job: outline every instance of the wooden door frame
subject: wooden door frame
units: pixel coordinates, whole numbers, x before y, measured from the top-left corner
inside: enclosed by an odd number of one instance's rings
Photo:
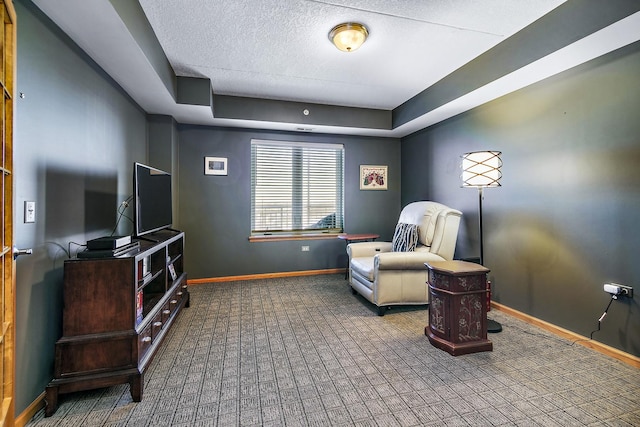
[[[16,44],[17,33],[16,28],[16,15],[12,0],[0,0],[3,6],[2,11],[3,22],[2,71],[0,78],[4,92],[4,101],[2,115],[2,142],[3,160],[0,166],[3,177],[2,201],[3,207],[3,236],[1,249],[3,270],[2,279],[2,325],[2,374],[0,378],[0,384],[2,395],[0,418],[0,424],[11,427],[15,424],[15,309],[16,303],[15,288],[16,290],[15,263],[13,257],[13,239],[14,235],[13,218],[14,207],[13,198],[14,193],[13,164],[13,126],[15,97],[16,57],[17,53]]]

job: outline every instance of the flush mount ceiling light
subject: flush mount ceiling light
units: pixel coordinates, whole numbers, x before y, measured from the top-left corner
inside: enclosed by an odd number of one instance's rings
[[[350,22],[348,23],[343,23],[336,26],[329,32],[329,38],[332,42],[339,50],[347,52],[352,52],[358,49],[365,41],[368,35],[368,31],[366,27],[359,23]]]

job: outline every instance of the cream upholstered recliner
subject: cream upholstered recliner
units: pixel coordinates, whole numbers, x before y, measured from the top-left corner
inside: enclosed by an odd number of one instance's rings
[[[378,315],[382,316],[391,305],[415,305],[428,303],[427,280],[427,269],[424,262],[452,260],[455,249],[460,221],[462,213],[439,203],[428,201],[412,202],[401,211],[393,242],[367,242],[351,243],[346,247],[349,258],[349,282],[354,294],[358,293],[377,306]],[[414,250],[402,251],[394,251],[408,242],[416,245]]]

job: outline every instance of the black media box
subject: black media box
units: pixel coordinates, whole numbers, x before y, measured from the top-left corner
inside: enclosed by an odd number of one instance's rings
[[[127,245],[131,244],[131,236],[107,236],[103,237],[94,239],[87,241],[87,250],[112,250]]]

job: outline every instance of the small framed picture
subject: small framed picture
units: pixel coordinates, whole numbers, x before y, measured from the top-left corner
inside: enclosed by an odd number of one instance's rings
[[[387,190],[388,186],[388,166],[364,165],[360,165],[360,190]]]
[[[227,158],[217,157],[205,157],[205,175],[227,175]]]

